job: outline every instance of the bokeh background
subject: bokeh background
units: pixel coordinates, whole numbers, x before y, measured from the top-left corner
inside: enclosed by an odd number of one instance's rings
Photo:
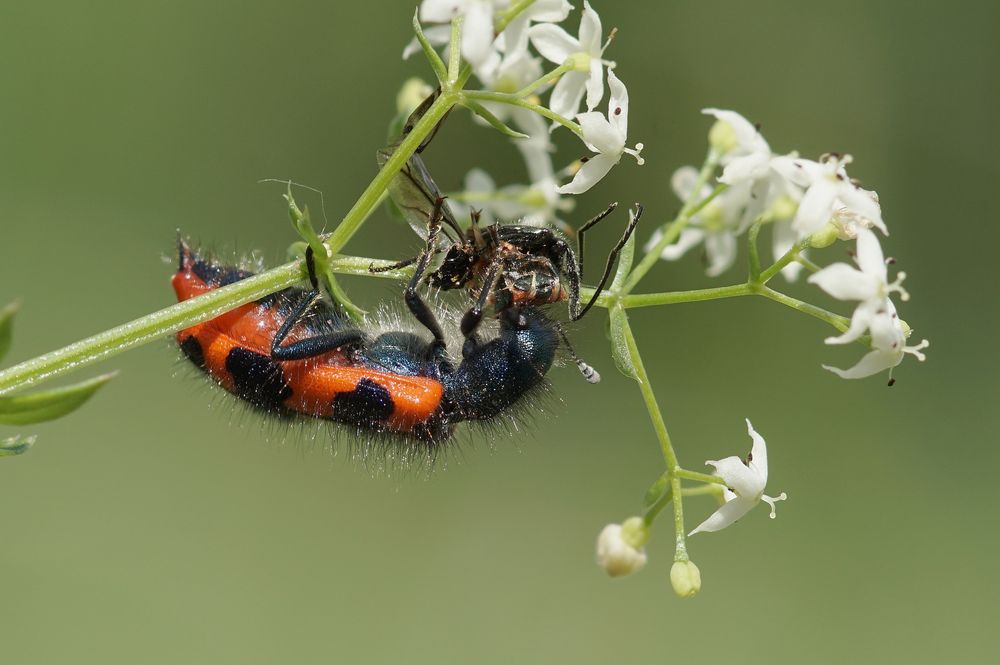
[[[167,340],[106,362],[122,374],[77,415],[32,430],[40,439],[29,455],[0,461],[0,661],[7,663],[491,663],[722,662],[731,663],[990,662],[997,657],[997,466],[996,269],[998,168],[996,2],[600,2],[605,25],[621,29],[610,53],[631,93],[631,139],[646,142],[646,167],[628,161],[579,203],[577,222],[612,199],[647,204],[646,235],[678,209],[667,187],[672,169],[702,159],[709,122],[698,113],[703,106],[734,107],[761,124],[775,150],[853,152],[853,173],[879,192],[892,234],[884,245],[910,275],[903,316],[933,343],[925,366],[906,359],[891,390],[882,377],[847,383],[820,369],[820,362],[850,365],[861,350],[824,347],[825,326],[765,300],[726,301],[635,311],[633,325],[685,466],[748,449],[743,418],[748,415],[770,443],[772,490],[789,492],[774,522],[760,508],[730,530],[691,539],[705,583],[697,599],[681,602],[670,590],[671,528],[666,520],[654,531],[648,568],[631,578],[609,581],[592,562],[599,527],[637,512],[644,488],[661,472],[661,459],[636,387],[612,369],[601,311],[578,327],[579,350],[604,372],[601,385],[587,386],[570,367],[551,372],[559,402],[528,432],[468,446],[432,475],[376,476],[323,448],[327,435],[286,434],[240,411],[180,366]],[[291,178],[324,190],[329,219],[336,220],[370,179],[400,81],[427,71],[419,61],[401,62],[414,2],[31,2],[13,0],[0,7],[0,300],[24,299],[10,362],[22,360],[172,303],[169,257],[177,227],[218,248],[259,249],[276,262],[292,239],[277,185],[257,185],[259,178]],[[469,167],[483,165],[503,184],[523,177],[516,152],[499,137],[455,115],[427,158],[443,187],[454,188]],[[413,251],[417,239],[379,214],[347,249],[362,256],[401,257]],[[696,257],[652,272],[643,291],[697,287],[708,283]],[[346,283],[357,300],[369,305],[398,298],[398,284],[364,279]],[[685,503],[692,526],[713,509],[708,499]],[[799,283],[790,292],[824,303],[817,290]],[[607,247],[618,230],[610,223],[592,246]],[[843,244],[820,257],[827,262],[843,258]]]

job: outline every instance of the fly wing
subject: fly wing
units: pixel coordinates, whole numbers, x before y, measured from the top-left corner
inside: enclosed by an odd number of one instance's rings
[[[407,222],[420,237],[426,239],[430,219],[434,211],[436,201],[444,196],[431,176],[424,162],[418,154],[414,154],[391,182],[388,189],[390,197]],[[460,232],[461,228],[458,224],[450,207],[444,202],[441,208],[443,228],[442,244],[447,244],[447,237]],[[377,154],[378,165],[381,169],[394,153],[399,144],[394,144],[379,150]],[[451,238],[452,242],[458,238]]]

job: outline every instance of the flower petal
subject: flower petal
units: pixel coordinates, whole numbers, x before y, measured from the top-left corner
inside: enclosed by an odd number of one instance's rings
[[[852,315],[851,321],[848,330],[839,336],[826,338],[824,343],[832,345],[846,344],[856,341],[872,324],[873,319],[875,315],[875,308],[876,304],[870,301],[866,301],[859,304]]]
[[[766,486],[768,475],[768,460],[766,444],[764,439],[753,427],[750,420],[746,419],[748,433],[751,437],[753,442],[748,465],[751,471],[758,475],[762,484]]]
[[[715,461],[710,460],[705,463],[714,467],[716,474],[722,478],[728,486],[739,496],[756,498],[766,487],[757,474],[746,465],[743,460],[735,456],[731,456],[721,460]]]
[[[531,21],[540,22],[560,22],[567,18],[569,13],[573,8],[568,0],[534,0],[536,1],[525,9],[523,15],[527,16]]]
[[[623,139],[623,143],[627,137],[629,106],[629,100],[627,88],[617,76],[612,69],[608,69],[608,81],[610,97],[609,99],[608,118],[612,125],[616,127]]]
[[[556,189],[559,194],[579,194],[587,191],[603,178],[620,159],[620,155],[600,154],[589,159],[576,174],[571,182]]]
[[[735,111],[712,108],[704,108],[701,113],[714,116],[717,120],[727,123],[732,130],[736,138],[738,152],[763,152],[769,156],[770,150],[768,143],[760,133],[757,127],[743,116]]]
[[[901,349],[897,351],[885,351],[876,349],[867,354],[854,366],[845,370],[825,365],[821,366],[826,370],[830,371],[845,379],[858,379],[867,377],[897,366],[902,360],[904,353]]]
[[[689,165],[678,168],[673,174],[671,178],[671,185],[674,192],[680,200],[685,203],[689,201],[694,192],[699,176],[699,172],[697,168]],[[706,193],[703,187],[703,191],[698,193],[703,197]]]
[[[441,23],[446,22],[450,22],[452,18],[464,13],[475,0],[423,0],[420,9],[420,18],[421,22]]]
[[[590,68],[587,77],[586,87],[587,93],[587,110],[590,111],[597,107],[600,103],[604,93],[603,84],[603,64],[597,57],[590,60]]]
[[[733,185],[746,181],[762,178],[767,173],[770,157],[768,153],[758,152],[753,152],[748,154],[732,159],[724,169],[723,173],[718,179],[721,183]]]
[[[529,30],[529,37],[531,42],[542,57],[558,65],[563,64],[570,55],[582,50],[579,42],[560,27],[552,24],[534,25]]]
[[[878,295],[878,282],[871,276],[845,263],[836,263],[828,266],[810,276],[808,281],[817,285],[833,297],[842,300],[856,300],[863,301],[871,299]]]
[[[887,280],[887,267],[879,240],[873,232],[865,228],[859,228],[857,232],[856,247],[856,258],[861,271],[870,276],[881,284],[885,284]]]
[[[595,57],[599,57],[602,52],[601,46],[602,32],[602,27],[600,18],[597,13],[586,0],[584,0],[584,7],[579,30],[579,43],[582,50]]]
[[[577,118],[583,133],[583,139],[593,151],[608,154],[614,154],[617,158],[622,154],[625,142],[624,137],[620,135],[614,126],[599,112],[578,113]]]
[[[701,243],[705,235],[703,230],[695,228],[685,228],[674,243],[666,246],[661,252],[660,257],[665,260],[676,260],[682,257],[687,251]],[[663,236],[662,230],[657,230],[649,240],[645,247],[647,252],[653,249]]]
[[[709,263],[705,273],[710,277],[715,277],[720,275],[733,265],[737,254],[737,244],[735,234],[727,230],[708,234],[705,239],[705,245]]]
[[[687,535],[690,536],[700,532],[716,532],[730,525],[740,519],[756,505],[757,501],[750,498],[738,497],[726,503],[717,510],[707,519]]]
[[[562,76],[553,88],[550,98],[550,109],[555,113],[568,118],[573,116],[577,113],[584,93],[587,76],[584,72],[571,71]]]
[[[475,1],[469,4],[462,27],[462,40],[461,45],[462,55],[474,68],[485,62],[493,50],[493,44],[494,40],[492,2]]]
[[[831,218],[833,202],[836,196],[836,188],[828,177],[822,177],[814,182],[808,189],[801,200],[796,216],[793,222],[793,226],[799,233],[801,237],[806,237],[820,230]]]
[[[873,197],[873,193],[856,186],[850,182],[842,182],[838,189],[838,198],[850,209],[868,220],[885,234],[889,235],[886,226],[882,218],[880,206]]]

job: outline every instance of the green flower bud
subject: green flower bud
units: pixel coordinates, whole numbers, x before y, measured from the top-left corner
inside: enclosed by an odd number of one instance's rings
[[[637,516],[628,519],[623,522],[621,535],[624,542],[636,549],[642,548],[649,541],[649,529],[644,519]]]
[[[809,241],[810,246],[816,248],[824,248],[836,242],[840,237],[840,229],[831,222],[827,222],[821,229],[810,236]]]
[[[397,113],[407,115],[411,113],[433,92],[433,88],[419,77],[413,77],[404,82],[397,95],[396,100]]]
[[[691,598],[699,592],[701,587],[701,578],[699,569],[692,561],[675,561],[671,569],[670,576],[672,586],[675,593],[682,598]]]
[[[730,124],[723,121],[719,120],[714,123],[709,132],[709,144],[720,154],[725,154],[733,150],[738,144],[736,132]]]

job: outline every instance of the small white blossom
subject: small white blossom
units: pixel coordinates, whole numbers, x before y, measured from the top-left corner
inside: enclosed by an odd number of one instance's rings
[[[420,9],[420,18],[422,22],[439,23],[446,23],[458,16],[463,16],[461,43],[462,55],[474,68],[486,61],[493,49],[494,35],[493,17],[497,7],[504,8],[510,3],[505,0],[423,0]]]
[[[558,188],[558,193],[579,194],[588,190],[605,176],[620,160],[623,154],[627,153],[633,155],[641,166],[645,162],[640,154],[644,144],[638,143],[634,149],[626,147],[629,105],[627,89],[612,70],[608,70],[608,79],[610,95],[607,117],[596,111],[578,114],[577,119],[582,129],[584,141],[590,150],[598,154],[591,157],[581,166],[570,183]]]
[[[846,167],[852,160],[851,155],[825,155],[818,162],[796,158],[779,161],[773,165],[782,171],[784,177],[806,189],[792,225],[803,239],[818,231],[837,214],[843,214],[844,209],[865,219],[884,233],[889,234],[882,218],[877,195],[862,188],[846,174]]]
[[[873,232],[863,228],[857,230],[856,257],[858,268],[842,263],[835,263],[810,276],[808,281],[817,285],[833,297],[842,300],[858,300],[859,304],[854,313],[848,330],[838,337],[830,337],[825,340],[827,344],[844,344],[856,341],[867,329],[875,333],[874,321],[886,313],[886,304],[892,292],[899,292],[904,301],[910,297],[901,285],[906,273],[900,272],[893,283],[889,284],[887,266],[879,241]]]
[[[636,540],[644,540],[641,536],[645,531],[645,527],[640,525],[642,518],[631,518],[623,524],[608,524],[599,534],[596,550],[596,560],[599,566],[611,577],[617,577],[627,575],[642,569],[647,561],[647,556],[642,546]]]
[[[753,441],[752,450],[745,461],[735,456],[716,461],[707,461],[706,464],[713,466],[716,474],[725,481],[727,488],[724,492],[725,503],[706,520],[692,531],[689,535],[701,532],[715,532],[727,527],[742,517],[762,500],[771,506],[770,518],[775,518],[775,502],[786,499],[787,495],[783,492],[775,498],[764,494],[768,476],[768,464],[766,444],[762,436],[757,433],[747,418],[748,432]]]
[[[718,122],[709,136],[714,147],[721,152],[720,162],[724,167],[724,172],[718,181],[731,185],[749,180],[755,180],[765,176],[772,154],[769,145],[760,132],[758,128],[740,114],[734,111],[711,108],[705,108],[702,113],[714,116]]]
[[[577,68],[563,75],[553,89],[550,101],[550,108],[554,112],[565,117],[572,117],[578,110],[585,91],[587,96],[586,103],[588,112],[596,108],[603,98],[603,68],[605,64],[614,65],[601,59],[608,43],[602,44],[602,29],[600,17],[585,0],[578,38],[571,37],[563,28],[550,24],[532,26],[528,31],[532,43],[544,58],[560,66],[572,58]]]
[[[676,242],[662,249],[661,258],[670,261],[679,259],[689,250],[703,242],[707,259],[706,274],[713,277],[719,275],[732,266],[737,254],[737,235],[742,232],[741,222],[749,191],[750,183],[741,183],[725,190],[689,219],[688,226],[682,230]],[[706,184],[696,191],[698,172],[694,167],[686,166],[677,170],[671,178],[671,184],[677,196],[685,203],[702,200],[711,194],[712,188]],[[646,244],[646,251],[650,251],[662,239],[663,231],[659,228]]]
[[[826,344],[844,344],[856,341],[868,330],[872,339],[872,351],[865,355],[854,367],[844,370],[824,365],[824,368],[846,379],[863,378],[898,366],[908,352],[922,361],[926,358],[920,351],[930,345],[926,339],[914,346],[905,345],[906,335],[889,295],[896,291],[905,302],[910,297],[901,285],[906,273],[900,272],[894,282],[889,283],[887,265],[878,239],[874,233],[862,225],[852,229],[856,236],[856,268],[845,263],[835,263],[810,276],[809,282],[816,284],[830,295],[841,300],[855,300],[860,301],[852,316],[848,330],[839,336],[826,338]]]

